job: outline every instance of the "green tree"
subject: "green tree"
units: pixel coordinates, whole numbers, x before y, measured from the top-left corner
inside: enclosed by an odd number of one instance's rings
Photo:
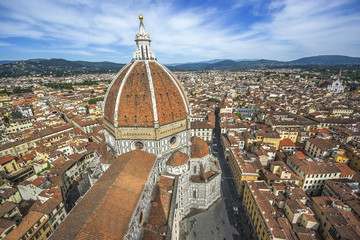
[[[100,98],[94,98],[89,100],[88,103],[89,105],[94,104],[95,104],[100,101],[103,101],[105,99],[102,97],[98,97]]]
[[[241,113],[233,113],[240,118],[241,118],[242,114],[241,116]]]
[[[5,123],[9,123],[9,118],[6,116],[5,115],[2,119]]]
[[[21,112],[16,110],[17,111],[13,111],[11,114],[12,119],[18,119],[23,117],[22,113]]]
[[[17,93],[21,93],[32,92],[32,88],[30,87],[31,88],[27,88],[15,87],[12,92],[15,94]]]
[[[215,98],[210,98],[206,101],[211,102],[221,103],[220,102],[220,100]]]

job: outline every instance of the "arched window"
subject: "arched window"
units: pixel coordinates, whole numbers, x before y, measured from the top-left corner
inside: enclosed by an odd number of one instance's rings
[[[196,174],[197,172],[197,166],[193,166],[193,173]]]
[[[196,191],[197,190],[193,191],[193,198],[196,198]]]
[[[142,209],[139,217],[138,224],[140,226],[142,226],[144,221],[144,210]]]
[[[145,58],[143,46],[141,46],[141,59],[144,60]]]

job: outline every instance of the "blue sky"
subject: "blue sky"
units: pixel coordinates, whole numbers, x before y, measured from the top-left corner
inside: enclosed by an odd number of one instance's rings
[[[125,63],[131,60],[135,47],[134,39],[139,25],[138,17],[140,9],[143,13],[145,27],[152,40],[152,49],[160,62],[167,63],[175,63],[199,61],[215,59],[262,59],[291,60],[307,56],[335,54],[360,57],[360,0],[354,0],[194,0],[145,0],[141,1],[117,0],[0,0],[0,60],[22,60],[34,58],[62,58],[72,60],[105,61]]]

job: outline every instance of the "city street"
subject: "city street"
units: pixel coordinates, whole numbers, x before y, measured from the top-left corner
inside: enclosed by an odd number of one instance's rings
[[[185,219],[182,223],[184,229],[186,229],[185,239],[209,239],[219,240],[217,239],[226,240],[251,239],[250,231],[246,221],[246,216],[243,211],[241,200],[236,191],[232,177],[231,171],[222,151],[222,147],[220,139],[221,134],[217,116],[216,126],[214,130],[214,136],[213,145],[217,145],[212,147],[214,156],[218,157],[222,171],[222,180],[221,184],[222,194],[222,198],[208,210],[191,216]]]
[[[223,147],[220,140],[221,136],[221,130],[219,124],[219,117],[217,112],[216,117],[216,123],[214,131],[215,135],[214,137],[214,141],[217,145],[218,152],[217,156],[219,160],[222,171],[222,185],[221,185],[223,197],[224,202],[225,202],[230,224],[234,226],[238,232],[241,237],[240,239],[251,239],[250,229],[246,222],[247,219],[242,207],[242,200],[237,193],[232,176],[231,170],[229,165],[225,158],[223,151],[222,152]]]

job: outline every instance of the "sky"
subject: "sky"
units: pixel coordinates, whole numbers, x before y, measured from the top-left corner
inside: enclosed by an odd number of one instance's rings
[[[203,61],[214,59],[267,59],[287,61],[309,56],[324,55],[342,55],[360,57],[360,0],[183,0],[144,0],[140,1],[120,0],[0,0],[0,60],[22,60],[38,58],[62,58],[70,60],[101,61],[110,61],[120,63],[127,63],[132,59],[135,48],[135,38],[139,25],[139,11],[142,11],[144,25],[152,40],[151,47],[158,60],[163,63],[179,63]]]

